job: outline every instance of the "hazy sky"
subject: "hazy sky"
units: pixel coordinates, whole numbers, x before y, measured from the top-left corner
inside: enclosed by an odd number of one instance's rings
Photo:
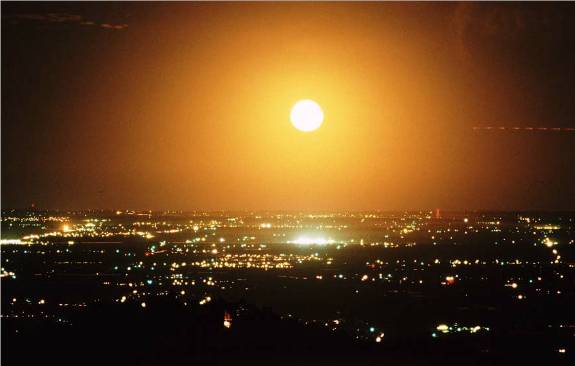
[[[2,208],[35,206],[45,208],[228,209],[320,210],[347,209],[575,209],[575,132],[476,130],[473,126],[538,127],[575,127],[575,4],[333,3],[233,3],[2,3]],[[314,133],[302,133],[291,126],[288,113],[296,100],[312,98],[325,110],[324,125]]]

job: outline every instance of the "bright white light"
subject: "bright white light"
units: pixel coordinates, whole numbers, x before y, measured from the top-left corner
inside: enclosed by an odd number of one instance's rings
[[[24,242],[19,239],[1,239],[0,241],[0,245],[7,244],[25,244],[25,242]]]
[[[322,109],[317,103],[312,100],[307,99],[298,101],[292,108],[290,116],[293,126],[299,130],[305,132],[313,131],[319,128],[323,122],[324,116]]]
[[[307,237],[303,236],[305,237],[300,237],[293,241],[288,241],[288,243],[300,245],[322,245],[333,244],[336,242],[335,241],[331,239],[327,239],[319,237],[314,238],[310,237]]]

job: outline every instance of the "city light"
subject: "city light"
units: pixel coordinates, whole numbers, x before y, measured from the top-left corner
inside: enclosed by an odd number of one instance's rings
[[[312,237],[302,236],[304,237],[300,237],[293,241],[288,241],[288,243],[290,243],[300,245],[323,245],[334,244],[335,242],[334,240],[321,237]]]

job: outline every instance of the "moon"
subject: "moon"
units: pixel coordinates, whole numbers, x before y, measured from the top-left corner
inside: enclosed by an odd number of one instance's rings
[[[292,108],[290,116],[292,124],[295,128],[303,132],[310,132],[318,129],[323,124],[324,115],[320,105],[314,101],[309,99],[299,100]]]

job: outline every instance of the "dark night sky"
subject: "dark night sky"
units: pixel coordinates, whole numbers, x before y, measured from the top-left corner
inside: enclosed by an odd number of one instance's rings
[[[527,131],[474,131],[472,126],[575,127],[575,4],[337,3],[253,4],[193,3],[2,3],[2,193],[2,208],[26,207],[33,203],[42,208],[229,209],[329,210],[394,209],[575,209],[575,132]],[[313,134],[303,135],[289,125],[289,109],[297,99],[317,99],[327,116],[323,127]]]

